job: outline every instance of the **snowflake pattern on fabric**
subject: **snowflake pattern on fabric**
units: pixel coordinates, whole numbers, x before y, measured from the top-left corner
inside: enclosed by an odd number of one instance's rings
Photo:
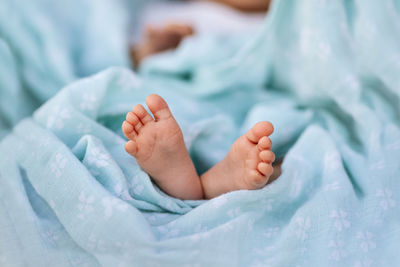
[[[296,234],[297,238],[303,241],[308,238],[308,232],[311,226],[311,221],[309,217],[303,218],[304,217],[300,217],[296,219],[297,227]]]
[[[344,229],[349,228],[351,224],[349,220],[345,217],[347,217],[347,213],[344,211],[340,209],[341,210],[332,210],[330,216],[332,219],[333,217],[334,225],[334,226],[338,232],[340,232]]]
[[[55,107],[51,113],[47,120],[47,127],[50,128],[58,129],[59,130],[64,128],[65,124],[65,120],[70,119],[71,117],[71,115],[68,109],[67,108],[63,108],[59,106],[55,106]]]
[[[331,251],[330,258],[335,261],[339,261],[344,258],[348,256],[348,254],[346,251],[345,247],[345,243],[341,240],[330,240],[329,244],[329,248],[331,248]]]
[[[399,116],[400,86],[399,1],[291,1],[275,0],[262,27],[232,36],[193,35],[172,53],[165,53],[145,61],[139,73],[120,67],[126,59],[126,17],[121,13],[130,11],[118,1],[85,2],[68,1],[68,8],[38,0],[33,4],[4,0],[0,9],[0,137],[0,232],[0,266],[93,266],[291,266],[296,267],[319,266],[399,266],[400,256],[396,249],[400,243],[400,180],[400,127]],[[166,99],[182,129],[188,149],[200,172],[222,159],[234,140],[259,121],[269,120],[274,124],[275,132],[271,135],[272,149],[282,161],[280,177],[261,189],[229,192],[211,200],[182,200],[166,195],[124,150],[125,139],[120,127],[126,113],[152,93],[160,94]],[[4,123],[14,127],[8,134],[3,135]],[[78,74],[98,73],[79,81]]]
[[[61,153],[57,153],[55,156],[54,160],[50,163],[50,169],[57,179],[58,178],[62,175],[64,169],[67,165],[68,161]]]
[[[378,189],[376,193],[376,195],[380,200],[380,205],[384,211],[385,210],[392,208],[396,206],[396,201],[392,198],[393,194],[391,190],[387,188],[383,189]]]
[[[371,250],[376,248],[376,244],[374,241],[374,237],[372,233],[368,231],[364,231],[366,232],[358,232],[357,234],[357,238],[360,242],[360,246],[364,252],[367,252]]]
[[[80,218],[84,220],[85,216],[94,211],[94,206],[93,208],[94,200],[94,196],[88,196],[82,191],[79,196],[79,203],[77,207],[80,212],[81,213],[77,216]]]
[[[107,197],[102,199],[102,204],[104,207],[104,215],[106,219],[108,219],[113,215],[113,211],[116,210],[121,211],[119,212],[124,212],[128,209],[128,205],[125,203],[116,198],[111,197]]]
[[[97,102],[97,96],[89,93],[84,93],[82,96],[82,102],[80,104],[80,108],[83,110],[90,110],[94,109]]]

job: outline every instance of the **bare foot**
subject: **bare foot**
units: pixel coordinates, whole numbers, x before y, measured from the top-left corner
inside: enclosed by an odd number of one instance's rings
[[[271,123],[267,122],[260,122],[251,128],[247,133],[236,140],[224,160],[223,160],[201,176],[201,180],[205,198],[209,199],[234,190],[247,189],[252,190],[264,187],[267,183],[273,171],[272,163],[275,159],[274,153],[270,150],[272,143],[268,137],[273,131],[273,127]]]
[[[138,66],[143,59],[151,55],[165,51],[171,49],[175,49],[185,37],[192,35],[194,31],[192,27],[186,24],[169,23],[162,28],[157,28],[150,25],[146,27],[146,31],[144,39],[137,45],[131,49],[131,57],[136,67]]]
[[[146,103],[153,115],[154,119],[145,109],[142,105],[136,105],[131,112],[126,115],[126,119],[121,126],[124,134],[129,140],[125,146],[125,150],[136,159],[141,168],[152,177],[159,187],[172,196],[183,199],[203,199],[203,194],[199,178],[185,146],[182,133],[180,128],[170,111],[166,102],[159,95],[151,95],[146,98]]]
[[[200,199],[204,197],[209,199],[231,191],[243,189],[258,189],[264,187],[272,176],[274,169],[271,164],[275,159],[275,155],[270,149],[272,144],[268,137],[273,131],[273,126],[268,122],[259,122],[244,135],[236,140],[225,158],[199,178],[184,143],[181,130],[171,113],[166,102],[159,95],[151,95],[146,98],[146,103],[154,117],[149,114],[142,105],[137,105],[126,115],[126,119],[122,125],[123,132],[129,140],[125,146],[126,152],[135,157],[138,163],[167,194],[182,199]]]

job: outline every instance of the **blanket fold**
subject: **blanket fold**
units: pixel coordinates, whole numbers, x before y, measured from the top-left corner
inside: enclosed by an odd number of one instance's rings
[[[60,69],[46,72],[39,59],[49,59],[43,54],[34,54],[38,59],[25,66],[13,56],[23,54],[20,42],[10,46],[12,36],[19,36],[20,30],[8,33],[11,37],[0,39],[0,58],[9,59],[10,69],[0,63],[0,70],[9,76],[0,79],[0,126],[17,124],[0,142],[0,266],[397,266],[400,262],[400,256],[396,250],[400,241],[400,180],[400,75],[398,38],[400,31],[398,1],[301,1],[276,0],[261,30],[248,40],[234,36],[228,40],[230,49],[215,61],[187,55],[187,51],[199,51],[199,55],[215,54],[224,49],[223,43],[206,40],[207,36],[198,37],[200,42],[188,42],[176,52],[149,59],[139,74],[123,67],[112,67],[71,83],[67,78],[58,84]],[[261,190],[231,192],[208,201],[184,201],[170,197],[160,190],[124,149],[125,140],[120,129],[125,114],[152,93],[160,94],[166,99],[183,131],[186,144],[200,174],[225,156],[233,141],[257,121],[269,119],[275,126],[273,151],[280,157],[284,157],[281,177]],[[12,117],[29,88],[45,88],[53,81],[52,91],[67,83],[63,89],[34,112],[32,116],[17,123],[22,117]],[[28,76],[28,70],[49,75],[47,83],[35,80],[39,75]],[[88,6],[92,12],[109,6],[119,10],[119,4],[106,2],[99,7]],[[28,18],[30,4],[18,10],[21,22]],[[45,39],[42,30],[33,24],[32,32]],[[8,97],[19,94],[22,84],[25,92],[14,102]],[[29,102],[25,115],[38,106]],[[15,5],[6,1],[6,8]],[[0,33],[6,28],[1,22]],[[122,59],[114,54],[116,62]]]

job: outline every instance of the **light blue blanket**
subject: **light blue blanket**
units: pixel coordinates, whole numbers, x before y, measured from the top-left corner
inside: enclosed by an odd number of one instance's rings
[[[68,85],[36,111],[31,118],[23,119],[0,143],[0,266],[335,266],[395,266],[400,265],[400,121],[400,1],[362,0],[358,1],[276,0],[262,30],[249,39],[234,37],[224,40],[216,38],[193,39],[185,41],[178,51],[157,56],[145,62],[139,75],[125,68],[114,67]],[[183,201],[169,197],[159,190],[123,149],[124,139],[119,129],[125,113],[151,93],[157,93],[165,97],[183,130],[186,143],[200,173],[223,158],[233,140],[259,120],[270,120],[277,129],[272,137],[274,152],[284,157],[283,172],[279,179],[261,190],[232,192],[208,201]],[[21,80],[31,89],[31,81],[21,77],[21,65],[2,71],[1,90]],[[57,75],[48,72],[49,82]],[[48,79],[42,78],[37,88]],[[1,98],[2,104],[10,99]]]
[[[93,0],[62,0],[58,1],[44,0],[27,1],[23,0],[5,0],[0,3],[0,139],[20,120],[29,115],[64,86],[78,78],[93,74],[110,66],[129,66],[127,54],[127,10],[114,2],[121,1],[102,0],[101,4]]]

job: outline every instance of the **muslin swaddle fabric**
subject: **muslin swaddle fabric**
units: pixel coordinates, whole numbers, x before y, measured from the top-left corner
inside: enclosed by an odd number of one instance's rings
[[[65,54],[49,72],[42,69],[49,55],[34,53],[37,59],[24,56],[20,50],[30,46],[18,39],[12,44],[0,42],[1,70],[0,88],[2,105],[12,99],[3,97],[9,88],[24,86],[36,94],[47,86],[59,92],[28,117],[19,122],[0,142],[0,266],[358,266],[400,266],[399,244],[400,240],[400,1],[356,0],[352,1],[292,0],[275,0],[260,32],[223,38],[202,36],[188,39],[175,51],[149,58],[138,73],[125,68],[118,46],[111,46],[116,53],[87,58],[86,64],[92,65],[75,78],[65,69],[75,60]],[[281,177],[261,190],[231,192],[210,200],[184,201],[170,197],[161,191],[124,150],[124,140],[120,127],[126,113],[152,93],[157,93],[165,97],[183,130],[186,144],[200,173],[222,159],[235,139],[259,120],[268,120],[274,124],[273,151],[284,158]],[[32,25],[29,32],[41,40],[51,35],[48,29]],[[16,13],[19,23],[29,16],[33,4],[28,3]],[[118,2],[105,2],[113,8],[115,17],[124,10]],[[113,66],[97,73],[95,58],[100,61],[110,59],[103,66]],[[17,36],[23,28],[11,28],[7,36]],[[23,65],[11,62],[14,54],[25,60]],[[15,114],[1,109],[2,119]],[[9,29],[0,23],[1,37]],[[102,2],[86,6],[89,12]],[[22,96],[14,101],[25,101]],[[56,86],[69,84],[61,89]]]

